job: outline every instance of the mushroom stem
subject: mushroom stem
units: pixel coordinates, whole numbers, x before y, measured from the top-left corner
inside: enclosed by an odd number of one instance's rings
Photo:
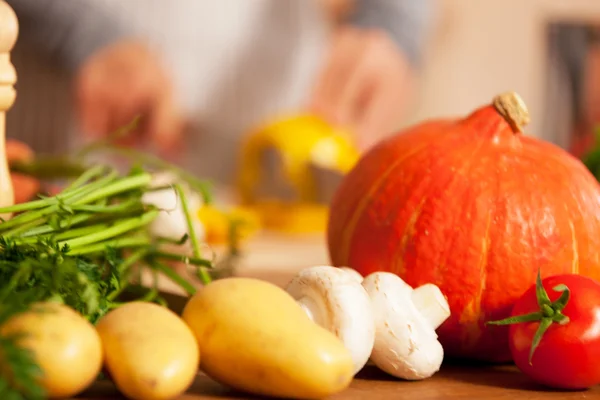
[[[350,352],[354,363],[355,373],[362,369],[369,359],[375,342],[375,324],[371,302],[368,294],[356,277],[336,267],[330,266],[314,266],[300,271],[287,285],[286,290],[295,300],[313,322],[335,335]]]
[[[375,272],[365,277],[362,283],[371,300],[376,329],[376,338],[371,356],[373,363],[382,370],[396,377],[408,380],[418,380],[430,377],[440,369],[444,355],[444,350],[437,338],[435,330],[449,315],[449,308],[446,300],[439,290],[434,289],[435,285],[427,284],[420,287],[415,290],[397,275],[389,272]]]
[[[426,284],[417,288],[412,292],[411,296],[413,304],[430,326],[435,330],[450,316],[450,309],[446,298],[441,291],[440,288],[433,284]]]

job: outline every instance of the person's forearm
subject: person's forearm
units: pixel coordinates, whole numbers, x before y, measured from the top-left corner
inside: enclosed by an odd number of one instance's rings
[[[414,66],[418,65],[422,52],[433,10],[433,0],[355,0],[353,11],[349,18],[348,22],[358,27],[381,29],[388,32],[405,54],[410,63]]]
[[[117,41],[129,35],[128,31],[97,5],[90,1],[78,0],[6,0],[15,11],[19,20],[20,30],[20,35],[30,40],[71,70],[75,69],[90,55],[100,48]]]

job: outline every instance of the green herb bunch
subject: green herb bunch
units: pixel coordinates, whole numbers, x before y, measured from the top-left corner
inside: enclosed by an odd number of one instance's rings
[[[213,267],[213,260],[202,257],[184,190],[177,184],[170,186],[176,191],[187,221],[189,234],[176,241],[151,234],[150,226],[161,210],[142,201],[142,196],[152,190],[165,190],[151,185],[152,175],[141,167],[132,167],[125,175],[106,165],[95,165],[82,170],[79,164],[73,164],[80,173],[71,183],[55,196],[43,197],[29,202],[0,209],[0,215],[13,214],[12,218],[0,222],[0,327],[13,316],[28,309],[32,303],[43,301],[58,301],[72,307],[93,323],[112,309],[122,304],[122,294],[127,290],[136,294],[135,299],[165,304],[159,293],[155,278],[152,287],[144,288],[135,284],[143,270],[150,271],[156,278],[160,273],[176,283],[190,295],[196,291],[191,281],[168,266],[168,261],[185,262],[200,281],[206,284],[212,280],[208,270]],[[44,392],[36,382],[40,372],[32,353],[18,346],[19,336],[4,336],[0,335],[0,399],[44,399]],[[209,201],[207,188],[201,186],[205,201]]]

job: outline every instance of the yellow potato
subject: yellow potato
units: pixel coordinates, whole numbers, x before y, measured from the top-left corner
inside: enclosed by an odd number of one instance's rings
[[[202,354],[201,368],[214,379],[239,390],[261,395],[292,398],[322,398],[341,391],[348,387],[353,377],[353,363],[350,353],[334,335],[311,321],[297,303],[282,289],[270,283],[256,279],[235,277],[212,282],[191,298],[185,308],[182,315],[195,334]]]
[[[102,367],[102,349],[100,339],[92,324],[74,310],[65,305],[47,302],[49,303],[35,303],[29,311],[15,316],[2,326],[0,333],[4,335],[15,333],[22,333],[26,335],[19,341],[20,345],[31,350],[35,356],[35,360],[43,371],[43,375],[40,382],[49,398],[72,397],[84,390],[94,382]]]
[[[137,400],[158,400],[175,398],[186,391],[192,383],[199,367],[200,357],[197,343],[191,330],[175,313],[160,305],[144,302],[133,302],[124,305],[110,312],[99,321],[96,328],[100,335],[105,352],[105,366],[119,391],[129,398]]]

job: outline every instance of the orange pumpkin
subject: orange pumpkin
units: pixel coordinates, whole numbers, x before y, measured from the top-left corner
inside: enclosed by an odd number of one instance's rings
[[[406,130],[380,143],[364,155],[344,179],[332,201],[328,226],[328,244],[332,264],[339,266],[350,266],[365,275],[377,271],[392,271],[414,286],[434,282],[448,298],[452,315],[437,331],[448,356],[493,361],[510,361],[507,327],[485,326],[485,321],[506,318],[514,302],[535,280],[538,267],[544,276],[562,273],[577,273],[600,280],[600,185],[579,160],[553,144],[522,134],[521,127],[530,120],[526,107],[516,93],[507,93],[462,119],[429,121]]]

